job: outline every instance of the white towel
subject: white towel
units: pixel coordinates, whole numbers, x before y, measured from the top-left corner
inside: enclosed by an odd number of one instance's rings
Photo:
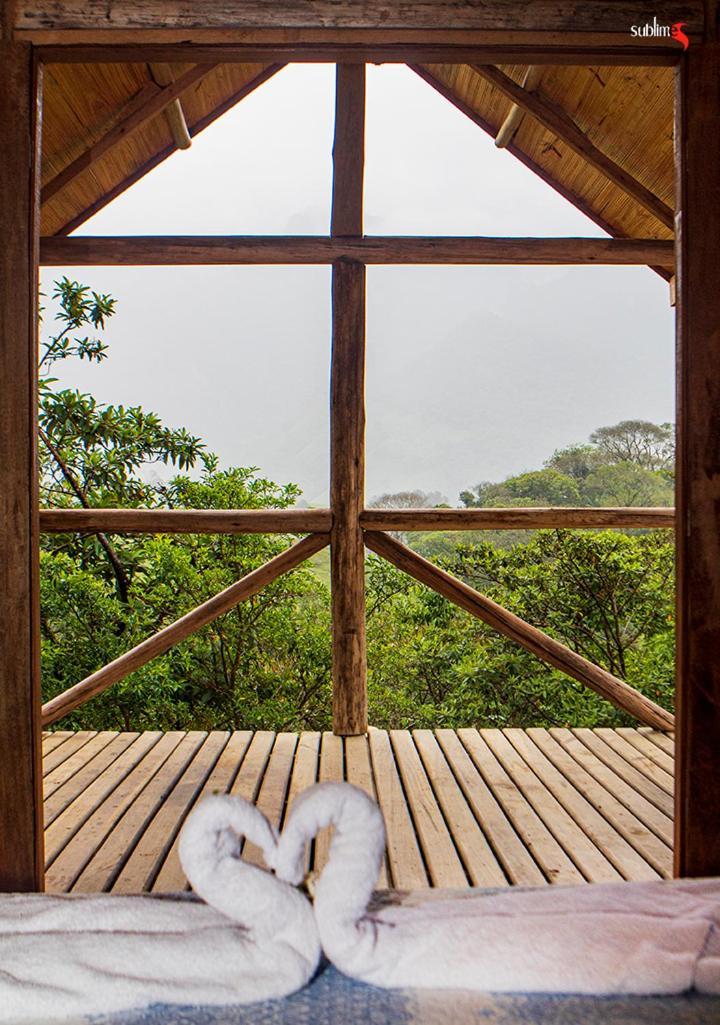
[[[379,808],[361,791],[346,784],[320,784],[304,792],[295,802],[277,849],[275,868],[279,877],[293,883],[302,878],[304,845],[321,827],[334,826],[328,863],[315,887],[315,915],[325,955],[346,975],[383,987],[463,989],[487,992],[666,995],[695,989],[720,994],[720,881],[714,880],[587,885],[563,888],[549,887],[428,903],[422,907],[389,907],[368,915],[366,908],[378,875],[385,844],[384,827]]]
[[[302,893],[265,871],[237,859],[242,835],[261,847],[268,861],[273,859],[277,835],[260,812],[239,798],[215,796],[204,800],[188,819],[180,841],[181,862],[192,884],[208,903],[149,896],[84,896],[14,895],[0,898],[0,1023],[18,1022],[28,1018],[44,1020],[141,1008],[156,1003],[185,1004],[242,1004],[293,993],[311,979],[319,960],[320,948],[312,907]]]

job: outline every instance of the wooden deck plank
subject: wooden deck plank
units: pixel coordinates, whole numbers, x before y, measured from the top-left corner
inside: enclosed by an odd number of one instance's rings
[[[73,892],[87,893],[111,890],[113,884],[154,815],[172,789],[206,735],[198,730],[181,734],[181,739],[169,756],[157,770],[118,824],[106,838],[80,874],[72,888]]]
[[[44,782],[44,813],[46,826],[50,824],[57,815],[125,750],[140,735],[136,733],[102,734],[97,735],[47,775]]]
[[[229,734],[225,732],[214,732],[207,734],[195,755],[148,825],[112,886],[112,892],[127,893],[141,892],[152,888],[157,874],[194,800],[213,768],[228,740]]]
[[[342,737],[336,736],[331,732],[327,731],[322,734],[320,753],[320,764],[318,777],[320,782],[342,782],[344,778],[344,757]],[[321,872],[327,861],[332,835],[332,830],[328,828],[320,831],[315,840],[313,858],[313,871],[317,873]]]
[[[672,817],[674,809],[672,796],[642,772],[594,731],[589,729],[572,729],[573,734],[590,750],[620,777],[646,799],[652,803],[668,817]]]
[[[227,793],[232,785],[253,736],[251,731],[235,731],[230,736],[211,772],[197,794],[192,804],[188,808],[188,813],[204,796],[215,793]],[[175,838],[158,872],[152,887],[153,892],[177,892],[190,888],[181,866],[179,856],[179,832]]]
[[[160,733],[120,734],[116,741],[131,739],[124,749],[99,775],[93,775],[92,781],[53,820],[45,830],[45,843],[46,869],[50,868],[54,859],[104,800],[124,779],[160,737]]]
[[[392,886],[401,889],[421,889],[429,887],[429,883],[412,820],[409,813],[387,732],[371,727],[368,734],[374,776],[378,792],[378,801],[385,820],[387,839],[387,850]]]
[[[435,734],[462,791],[510,883],[520,885],[539,885],[546,882],[544,875],[531,855],[459,739],[455,731],[450,729],[437,729]]]
[[[667,878],[672,869],[672,853],[670,847],[637,818],[616,795],[604,786],[573,757],[545,728],[531,728],[526,731],[527,735],[562,774],[613,827],[657,874]],[[629,864],[621,867],[627,878],[642,878],[635,875],[633,866]],[[621,788],[627,786],[617,777],[614,782]],[[606,776],[606,781],[613,787],[613,781]],[[651,810],[656,811],[652,805],[647,805]]]
[[[289,787],[295,752],[298,740],[297,734],[283,732],[277,734],[255,804],[258,808],[276,828],[280,827]],[[250,842],[246,842],[243,848],[243,858],[252,864],[264,867],[265,863],[261,850]]]
[[[270,753],[274,744],[275,734],[271,731],[258,731],[253,734],[251,742],[243,759],[238,772],[229,792],[254,802],[257,797]]]
[[[282,825],[296,796],[317,780],[347,780],[377,799],[386,820],[388,853],[377,885],[411,889],[601,880],[654,878],[671,875],[673,738],[647,729],[590,730],[546,729],[371,731],[368,736],[336,737],[332,733],[214,732],[136,733],[59,731],[44,735],[48,888],[51,892],[175,892],[187,886],[178,858],[179,834],[187,814],[206,793],[230,792],[255,802],[274,824]],[[307,864],[321,866],[327,859],[329,836],[326,832],[308,853]],[[242,856],[261,864],[260,853],[248,845]]]
[[[434,887],[466,887],[467,876],[421,760],[410,733],[403,730],[390,730],[390,739],[396,762],[398,766],[416,833],[420,842],[431,883]]]
[[[552,883],[578,883],[583,881],[583,876],[542,820],[520,791],[479,732],[474,729],[460,729],[458,735],[476,766],[526,845],[543,871],[548,881]]]
[[[321,738],[321,732],[304,731],[300,735],[295,755],[288,793],[284,821],[287,817],[297,796],[318,780],[319,753]],[[312,860],[312,843],[306,851],[304,861],[306,875],[309,871]]]
[[[637,732],[644,736],[659,747],[666,753],[670,755],[673,761],[674,766],[675,746],[674,735],[669,733],[663,733],[652,728],[643,726],[638,728]]]
[[[586,790],[579,785],[582,771],[578,765],[576,774],[563,774],[540,746],[534,743],[531,731],[519,729],[505,729],[503,734],[572,818],[587,835],[592,845],[602,852],[621,877],[630,880],[657,879],[660,873],[628,842],[623,833],[616,829],[613,820],[601,813],[602,801],[598,802],[599,806],[590,800]],[[592,793],[602,789],[586,774],[586,787]],[[562,751],[557,755],[562,762]],[[567,762],[573,761],[566,755]]]
[[[624,777],[619,775],[601,758],[579,740],[571,730],[564,728],[551,728],[550,735],[591,775],[620,801],[649,829],[670,846],[673,841],[673,824],[671,816],[662,811],[627,782]]]
[[[97,735],[95,731],[83,731],[73,735],[43,758],[44,787],[46,783],[46,778],[64,762]],[[109,739],[116,734],[111,732]]]
[[[183,733],[157,733],[157,742],[152,745],[144,756],[116,787],[108,795],[84,823],[55,859],[46,874],[46,886],[50,891],[61,892],[69,891],[82,871],[133,802],[144,789],[155,773],[167,759],[182,738]]]
[[[377,800],[377,792],[372,769],[369,747],[369,741],[366,735],[350,736],[344,738],[345,768],[345,777],[346,781],[360,788],[374,800]],[[389,870],[385,854],[376,885],[378,889],[386,889],[389,885]]]
[[[656,762],[654,758],[650,757],[635,744],[631,743],[620,735],[618,731],[608,728],[599,728],[592,731],[602,740],[635,768],[672,797],[674,790],[674,783],[672,774],[662,769]]]
[[[576,791],[571,799],[569,792],[573,787],[563,787],[556,778],[554,788],[544,774],[535,771],[536,767],[542,769],[538,758],[532,757],[532,765],[511,742],[504,732],[498,729],[481,729],[480,733],[505,770],[542,821],[586,879],[591,882],[613,882],[622,880],[621,874],[608,857],[606,852],[589,837],[577,820],[577,813],[581,804]],[[552,766],[547,766],[547,770],[552,776]]]
[[[73,731],[55,731],[44,733],[42,737],[42,750],[43,760],[58,746],[74,736]]]
[[[636,729],[626,727],[615,730],[616,735],[633,746],[644,755],[656,763],[670,778],[670,787],[674,788],[674,756],[665,751],[651,739],[643,735]]]
[[[469,806],[466,799],[449,766],[444,754],[431,730],[422,729],[413,731],[412,736],[445,818],[460,855],[467,874],[473,886],[506,886],[507,881],[503,870]]]

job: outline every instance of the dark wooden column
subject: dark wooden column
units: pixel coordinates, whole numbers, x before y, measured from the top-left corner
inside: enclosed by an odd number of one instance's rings
[[[331,574],[333,637],[333,727],[335,734],[356,735],[367,731],[364,550],[360,516],[364,506],[365,442],[364,380],[365,376],[365,266],[361,263],[342,259],[332,264],[332,340],[330,441],[331,453],[330,500],[333,516],[331,539]],[[365,65],[337,65],[331,234],[335,236],[359,236],[363,230],[363,184],[365,93]]]
[[[10,29],[15,4],[11,1],[0,7],[0,169],[0,238],[3,242],[0,269],[0,618],[0,891],[25,891],[43,888],[42,805],[40,748],[38,530],[36,447],[37,301],[37,187],[33,167],[37,165],[36,141],[39,135],[39,85],[34,70],[30,46],[12,42]]]
[[[693,42],[678,71],[675,129],[678,188],[676,227],[678,255],[677,286],[678,419],[677,486],[677,727],[675,872],[683,877],[720,874],[720,46],[715,18],[710,13],[709,38],[702,44]]]

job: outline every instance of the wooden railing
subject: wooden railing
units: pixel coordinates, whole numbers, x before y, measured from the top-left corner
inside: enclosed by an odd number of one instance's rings
[[[361,510],[357,514],[363,545],[554,667],[586,686],[647,725],[663,730],[674,729],[674,717],[634,688],[436,566],[390,536],[385,530],[413,531],[578,528],[653,528],[674,526],[673,508],[563,508],[541,508]],[[308,536],[138,645],[45,704],[42,711],[43,726],[49,726],[182,641],[330,544],[334,525],[331,509],[285,510],[42,509],[39,517],[42,532],[165,533],[281,533],[308,532]],[[351,683],[334,701],[335,715],[347,721],[347,702],[352,695],[352,715],[366,704],[364,676],[346,677]],[[365,660],[364,635],[354,635],[350,642],[342,633],[334,635],[334,648],[350,646],[343,654],[350,660]],[[344,566],[336,567],[337,587],[342,588],[352,616],[357,613],[357,598],[347,586]],[[356,579],[364,594],[363,567]]]

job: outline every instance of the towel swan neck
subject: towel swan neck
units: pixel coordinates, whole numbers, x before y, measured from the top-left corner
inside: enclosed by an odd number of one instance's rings
[[[291,884],[275,876],[272,870],[278,839],[277,832],[261,811],[244,799],[227,795],[213,795],[204,799],[187,819],[180,838],[179,854],[182,867],[196,894],[212,907],[243,925],[252,939],[258,942],[287,942],[294,950],[306,950],[309,938],[317,935],[312,908],[307,898]],[[270,872],[240,859],[241,844],[244,837],[261,849]]]
[[[315,885],[314,908],[319,934],[326,952],[332,952],[332,960],[342,970],[352,974],[353,965],[365,964],[373,959],[378,940],[376,921],[366,917],[367,906],[378,878],[385,848],[385,826],[379,807],[361,790],[347,783],[320,783],[306,790],[295,800],[279,841],[274,866],[279,878],[297,886],[304,874],[304,854],[307,843],[323,828],[333,827],[328,861]]]

